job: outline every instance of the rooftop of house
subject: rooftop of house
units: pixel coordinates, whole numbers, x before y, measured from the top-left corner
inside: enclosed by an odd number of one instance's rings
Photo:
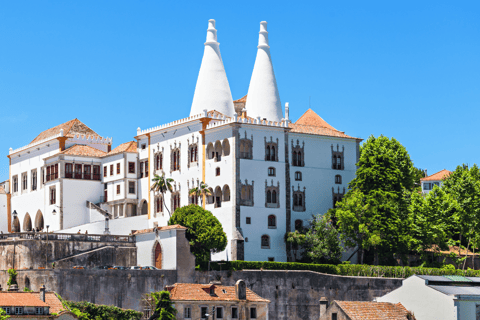
[[[420,179],[420,181],[441,181],[449,176],[452,172],[448,170],[444,169],[440,171],[431,175]]]
[[[336,303],[341,310],[348,316],[350,320],[412,320],[414,319],[410,312],[400,303],[395,304],[386,302],[377,302],[355,301],[332,301]]]
[[[247,100],[247,95],[243,96],[242,98],[232,101],[235,103],[245,103]]]
[[[35,139],[30,142],[30,144],[52,137],[60,133],[62,129],[64,133],[64,136],[68,137],[72,137],[79,134],[82,135],[91,136],[95,138],[101,138],[98,134],[87,126],[82,122],[76,118],[66,122],[44,131],[39,134]]]
[[[41,300],[39,292],[18,292],[0,291],[0,307],[49,307],[49,313],[58,313],[64,309],[61,302],[54,292],[45,292],[45,303]]]
[[[4,186],[0,186],[0,194],[6,194],[6,192],[4,188],[2,187]]]
[[[171,294],[171,300],[176,301],[182,300],[185,301],[239,301],[236,296],[235,290],[235,286],[227,286],[211,284],[177,283],[166,288]],[[250,302],[270,302],[270,301],[261,297],[246,287],[246,300]]]
[[[133,153],[137,153],[137,143],[134,141],[131,141],[121,144],[112,150],[107,154],[108,156],[111,155],[126,152]]]
[[[162,231],[176,229],[187,229],[187,228],[183,226],[176,224],[178,225],[174,225],[159,227],[146,229],[138,230],[132,230],[132,235],[134,235],[148,233],[154,232],[156,228],[158,231]]]
[[[90,146],[76,144],[72,146],[59,153],[61,154],[68,155],[82,156],[95,157],[102,157],[106,155],[107,155],[107,153],[103,151],[97,149]]]

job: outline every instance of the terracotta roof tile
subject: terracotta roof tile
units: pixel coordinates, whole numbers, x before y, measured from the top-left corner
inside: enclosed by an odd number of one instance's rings
[[[176,224],[178,225],[175,225],[159,227],[157,229],[160,231],[175,229],[187,229],[187,228],[183,226]],[[147,229],[137,230],[132,230],[132,235],[154,232],[155,228],[151,228]]]
[[[211,110],[206,113],[210,116],[211,116],[215,115],[218,119],[219,115],[220,117],[224,117],[224,115],[227,119],[229,118],[231,118],[218,111],[214,110]]]
[[[431,175],[420,179],[420,181],[440,181],[448,177],[452,172],[448,170],[444,169],[440,171]]]
[[[235,103],[246,103],[247,97],[247,95],[246,95],[241,98],[237,100],[232,101]]]
[[[408,320],[407,316],[409,313],[401,303],[396,304],[385,302],[375,302],[353,301],[334,301],[347,315],[351,320]]]
[[[176,283],[171,290],[171,300],[204,301],[238,301],[235,294],[235,286],[229,286],[206,284],[177,283]],[[247,288],[246,297],[247,301],[262,302],[270,302],[270,301],[259,296],[251,290]],[[214,293],[209,295],[208,288],[213,288]]]
[[[0,194],[6,194],[5,190],[1,185],[0,188]]]
[[[83,145],[77,145],[77,144],[68,148],[61,152],[60,153],[60,154],[69,155],[84,156],[95,157],[102,157],[108,154],[105,152],[89,146]]]
[[[74,119],[46,130],[42,132],[33,140],[32,140],[30,144],[34,143],[38,141],[46,139],[55,135],[60,134],[60,130],[64,129],[63,130],[65,136],[71,137],[75,134],[85,135],[89,135],[95,137],[100,137],[96,132],[91,129],[79,120],[78,119]]]
[[[309,126],[322,127],[334,130],[336,130],[311,109],[308,109],[295,123],[295,125],[305,125]]]
[[[0,292],[0,306],[4,306],[15,307],[15,306],[22,307],[45,307],[50,306],[45,302],[40,299],[39,293],[25,292],[6,292]],[[46,299],[47,302],[47,296]]]
[[[115,148],[108,153],[107,156],[120,153],[126,152],[137,153],[137,145],[135,141],[129,141],[131,142],[127,142],[120,145]]]
[[[50,308],[50,313],[58,313],[62,310],[64,310],[62,303],[54,292],[46,292],[45,297],[45,302]],[[35,294],[40,301],[40,293],[36,292],[31,294]]]

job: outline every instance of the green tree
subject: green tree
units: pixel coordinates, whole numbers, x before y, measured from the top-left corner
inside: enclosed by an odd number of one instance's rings
[[[9,278],[7,282],[7,285],[8,287],[12,285],[17,285],[17,281],[16,279],[18,275],[18,274],[15,269],[11,268],[12,269],[8,269]]]
[[[155,183],[151,186],[151,190],[158,193],[161,193],[164,200],[165,200],[165,195],[168,191],[172,193],[172,184],[175,180],[171,178],[166,178],[164,174],[160,176],[156,174],[155,174],[153,179],[151,180]],[[165,201],[162,201],[164,206],[169,214],[171,217],[171,213],[167,206],[166,207]]]
[[[312,218],[309,229],[306,233],[304,243],[304,253],[305,257],[314,263],[320,264],[327,263],[331,263],[335,264],[340,262],[341,257],[343,250],[339,237],[338,231],[331,222],[330,218],[326,215],[317,215]]]
[[[199,186],[191,189],[189,195],[191,196],[195,195],[197,197],[201,197],[202,208],[205,209],[205,205],[204,198],[207,196],[212,194],[212,193],[207,184],[206,185],[203,181],[201,182],[200,182]]]
[[[178,224],[187,227],[186,236],[191,246],[191,251],[196,257],[197,264],[203,264],[209,261],[211,251],[216,252],[222,251],[226,248],[227,242],[227,237],[223,229],[221,224],[215,216],[211,212],[193,204],[178,209],[177,208],[167,224],[172,225]]]
[[[81,302],[76,302],[64,300],[58,295],[57,295],[62,303],[63,307],[67,310],[69,310],[77,316],[81,320],[138,320],[142,319],[143,313],[134,310],[123,309],[113,306],[102,305],[98,305],[88,302],[83,301]]]
[[[0,320],[7,320],[7,319],[11,317],[8,315],[6,315],[6,313],[4,309],[0,308]]]
[[[159,292],[154,292],[148,295],[147,294],[147,299],[152,300],[155,307],[153,314],[150,316],[149,320],[157,320],[155,319],[164,320],[171,320],[176,319],[175,314],[176,316],[177,311],[174,307],[170,299],[170,292],[166,291]]]
[[[414,171],[414,181],[415,189],[420,190],[421,190],[421,182],[420,180],[426,176],[425,171],[422,169],[414,167],[413,169]]]
[[[289,232],[285,234],[285,241],[289,246],[290,250],[294,251],[293,252],[293,256],[294,262],[297,261],[297,253],[303,246],[305,242],[305,235],[306,231],[302,230],[301,231],[297,230],[293,231],[295,232]]]

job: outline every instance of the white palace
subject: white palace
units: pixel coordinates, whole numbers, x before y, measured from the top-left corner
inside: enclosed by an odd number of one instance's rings
[[[284,241],[285,233],[306,224],[313,214],[324,214],[345,194],[349,182],[354,178],[361,139],[352,137],[332,127],[309,108],[296,122],[290,121],[288,103],[282,108],[272,63],[266,22],[261,22],[257,55],[247,95],[237,101],[233,100],[220,52],[214,20],[209,20],[205,48],[189,117],[147,129],[137,129],[135,141],[125,142],[112,150],[112,139],[102,137],[78,119],[74,119],[42,132],[26,146],[9,150],[9,180],[0,187],[0,201],[6,201],[5,209],[0,208],[3,232],[29,231],[49,227],[53,232],[103,234],[107,223],[111,234],[128,235],[132,231],[167,225],[169,217],[166,206],[173,212],[176,208],[193,203],[200,204],[200,199],[189,196],[189,191],[203,181],[211,188],[212,195],[206,198],[205,208],[213,213],[222,224],[228,238],[227,250],[214,255],[214,260],[285,261],[292,259]],[[167,192],[164,198],[150,190],[154,173],[174,179],[173,192]]]

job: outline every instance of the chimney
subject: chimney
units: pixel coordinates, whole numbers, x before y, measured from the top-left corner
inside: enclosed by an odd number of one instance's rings
[[[321,318],[326,314],[328,306],[328,300],[324,297],[323,297],[319,300],[320,306],[320,318]]]
[[[238,300],[246,300],[246,286],[245,281],[241,280],[238,280],[235,285],[235,295]]]
[[[40,289],[40,298],[44,303],[45,301],[45,289],[46,291],[45,285],[42,285]]]

